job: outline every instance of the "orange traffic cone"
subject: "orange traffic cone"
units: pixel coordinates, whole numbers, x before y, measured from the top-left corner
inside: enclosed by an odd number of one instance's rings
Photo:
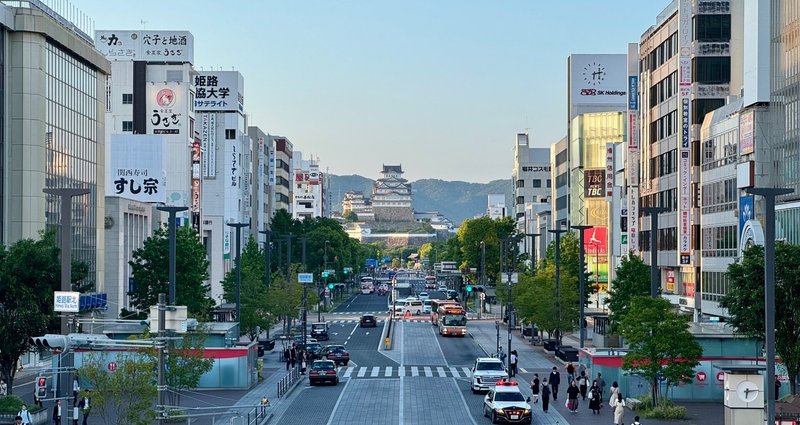
[[[411,317],[411,313],[410,311],[406,311],[404,314],[404,319],[410,319]]]

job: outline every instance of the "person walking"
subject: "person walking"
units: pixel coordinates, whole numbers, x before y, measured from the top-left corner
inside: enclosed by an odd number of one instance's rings
[[[549,408],[550,392],[550,388],[548,385],[548,380],[544,379],[541,391],[542,399],[542,408],[544,413],[547,413]]]
[[[612,409],[612,414],[616,403],[617,397],[619,393],[619,387],[618,382],[614,381],[611,386],[610,390],[609,405]]]
[[[558,391],[558,387],[560,383],[560,375],[556,367],[553,367],[549,379],[550,383],[554,401],[557,401]]]
[[[509,376],[512,377],[516,376],[517,372],[517,365],[518,359],[517,352],[516,350],[512,350],[510,354],[509,364],[510,364]]]
[[[504,351],[502,346],[499,346],[499,348],[497,356],[501,361],[503,363],[505,363],[506,355]]]
[[[621,393],[617,390],[616,397],[614,404],[614,425],[624,425],[624,415],[625,401]]]
[[[605,392],[606,383],[602,377],[602,373],[598,373],[596,381],[597,381],[600,394],[601,398],[602,398]]]
[[[600,414],[600,407],[602,403],[601,400],[602,400],[599,388],[597,384],[597,381],[593,381],[591,388],[589,390],[589,407],[593,414]]]
[[[73,382],[72,388],[73,394],[73,398],[76,399],[78,398],[78,394],[80,390],[79,380],[77,376],[75,376]]]
[[[531,390],[533,402],[534,404],[538,403],[539,396],[540,390],[540,381],[538,375],[538,373],[535,373],[531,385]]]
[[[291,367],[292,369],[296,367],[297,360],[298,351],[297,353],[297,348],[293,346],[291,350],[290,351],[290,359]]]
[[[62,410],[61,401],[62,400],[57,400],[56,405],[54,405],[52,415],[53,424],[56,425],[61,425]]]
[[[780,389],[782,385],[778,376],[776,374],[775,381],[775,398],[776,400],[780,399]]]
[[[78,406],[78,399],[75,399],[73,404],[72,425],[78,425],[79,415],[80,409]]]
[[[291,357],[290,349],[291,348],[287,347],[284,349],[283,356],[286,363],[286,368],[287,372],[289,370]]]
[[[587,389],[588,379],[585,373],[585,371],[581,371],[578,380],[578,384],[580,393],[583,400],[585,401],[587,396]]]
[[[78,406],[83,414],[82,425],[87,425],[87,423],[91,408],[90,403],[90,399],[87,390],[87,394],[83,397]]]
[[[568,362],[568,363],[565,368],[565,369],[567,373],[567,385],[571,385],[572,381],[574,381],[576,377],[575,374],[575,368],[572,362]]]
[[[21,424],[26,425],[32,425],[32,417],[25,404],[21,404],[21,409],[16,416],[21,418]]]
[[[567,403],[567,408],[573,413],[577,413],[578,405],[578,401],[579,389],[577,385],[577,382],[573,380],[566,390],[568,398]]]
[[[635,416],[634,418],[634,422],[630,425],[641,425],[640,418],[639,416]]]
[[[15,418],[15,425],[20,425],[22,424],[22,420],[21,416],[18,416],[18,414]]]
[[[6,396],[7,394],[7,390],[8,390],[6,382],[2,379],[0,379],[0,396]]]

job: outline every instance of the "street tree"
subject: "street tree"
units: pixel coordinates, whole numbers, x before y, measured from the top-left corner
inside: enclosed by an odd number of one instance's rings
[[[196,330],[187,332],[180,335],[181,339],[175,346],[171,348],[166,362],[167,368],[165,379],[167,386],[171,389],[169,396],[173,405],[180,405],[182,393],[186,390],[196,388],[202,375],[211,370],[213,366],[213,361],[204,357],[204,348],[208,333],[202,324]],[[158,358],[154,356],[153,361]]]
[[[250,237],[244,246],[241,255],[241,285],[240,292],[241,306],[240,331],[242,335],[248,335],[252,342],[258,337],[256,330],[259,328],[265,329],[274,323],[274,318],[268,314],[268,295],[264,280],[265,275],[264,270],[265,265],[263,250],[259,250],[258,244],[253,237]],[[229,302],[235,303],[237,279],[236,269],[235,267],[225,275],[222,282],[224,298]]]
[[[619,267],[617,267],[614,280],[609,291],[609,296],[606,302],[610,311],[609,320],[610,332],[614,333],[618,333],[619,324],[625,316],[630,310],[630,305],[633,298],[637,296],[646,296],[650,295],[650,269],[639,256],[623,256]]]
[[[797,266],[800,262],[800,246],[777,242],[775,246],[775,313],[776,320],[775,336],[777,353],[788,374],[792,395],[798,394],[796,384],[800,370],[800,318],[797,313],[800,309],[800,270]],[[765,340],[764,250],[762,246],[755,245],[746,249],[739,261],[728,266],[727,274],[730,283],[728,293],[720,300],[720,306],[726,309],[730,315],[729,323],[741,334],[763,341]]]
[[[115,360],[117,367],[113,372],[108,371],[107,365],[109,360],[105,352],[94,352],[84,356],[82,365],[77,371],[82,387],[91,389],[81,391],[80,397],[89,396],[92,416],[97,418],[105,425],[121,425],[125,424],[146,425],[152,423],[155,417],[154,403],[157,393],[154,378],[155,364],[147,354],[139,352],[117,353]]]
[[[623,368],[626,372],[641,376],[649,382],[654,407],[662,396],[659,392],[659,378],[665,380],[668,386],[691,382],[694,375],[693,369],[699,364],[698,360],[702,354],[702,348],[689,331],[688,318],[673,311],[673,307],[669,301],[661,298],[652,298],[648,296],[632,297],[628,312],[619,323],[620,334],[628,341],[629,350],[623,359]]]
[[[573,331],[579,319],[579,295],[577,278],[568,274],[561,274],[559,281],[559,290],[556,292],[555,277],[555,266],[553,262],[538,270],[535,276],[525,273],[520,275],[520,283],[513,288],[513,302],[517,310],[517,315],[526,322],[535,323],[539,329],[551,335],[558,336],[557,331],[562,333]],[[498,286],[498,295],[506,290],[501,291]]]
[[[208,269],[209,265],[206,250],[195,231],[190,227],[184,226],[176,229],[176,304],[187,306],[189,315],[200,320],[207,319],[214,302],[208,295],[209,287],[205,282],[209,277]],[[150,307],[157,304],[159,293],[169,293],[169,244],[167,227],[163,226],[156,230],[153,235],[145,240],[141,248],[134,250],[132,259],[129,263],[132,269],[132,276],[135,282],[131,297],[131,303],[138,311],[148,311]]]

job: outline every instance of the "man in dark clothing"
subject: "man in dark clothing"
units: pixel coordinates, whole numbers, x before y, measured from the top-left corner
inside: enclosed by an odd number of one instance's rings
[[[558,387],[560,383],[560,375],[556,367],[553,367],[551,374],[550,372],[549,380],[551,388],[552,388],[553,400],[557,402],[558,391]]]
[[[61,425],[62,409],[61,404],[61,400],[57,400],[56,405],[53,407],[52,418],[54,425]]]
[[[286,370],[289,370],[291,357],[290,350],[290,348],[288,347],[286,348],[285,349],[283,354],[286,364]]]
[[[547,413],[549,408],[550,391],[550,387],[548,385],[548,380],[544,379],[541,392],[542,394],[542,408],[544,413]]]

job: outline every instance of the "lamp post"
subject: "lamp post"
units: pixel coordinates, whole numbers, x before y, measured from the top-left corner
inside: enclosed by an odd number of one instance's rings
[[[240,298],[241,280],[241,229],[244,227],[249,227],[251,223],[227,223],[228,226],[236,229],[236,257],[235,261],[236,265],[236,289],[235,293],[236,299],[236,320],[239,324],[241,334],[241,302]]]
[[[536,270],[536,267],[538,252],[536,244],[536,238],[543,235],[540,233],[526,233],[525,236],[531,237],[531,247],[530,251],[531,265],[532,274],[535,274]]]
[[[174,206],[158,206],[157,210],[169,213],[168,219],[169,255],[169,305],[174,306],[176,303],[176,223],[176,213],[188,210],[188,207]]]
[[[767,424],[774,424],[776,413],[775,405],[777,396],[774,385],[775,379],[775,262],[775,197],[791,193],[794,189],[782,188],[747,188],[746,192],[755,195],[762,196],[766,202],[765,211],[765,239],[764,243],[765,253],[764,261],[765,277],[765,320],[766,370],[766,383],[765,381],[767,404]]]
[[[560,290],[560,244],[561,234],[568,231],[559,227],[558,229],[547,231],[551,233],[555,234],[555,278],[556,300],[556,315],[557,323],[556,334],[559,345],[561,345],[562,336],[561,333],[561,317]]]
[[[67,292],[71,291],[72,231],[72,198],[90,193],[90,189],[50,188],[44,188],[43,193],[60,197],[60,218],[61,222],[60,237],[60,248],[61,272],[60,289]],[[58,396],[67,398],[71,392],[71,384],[73,380],[73,354],[68,349],[58,364],[67,372],[56,375],[61,377],[58,386]],[[61,333],[66,336],[69,332],[69,318],[66,314],[61,317]],[[68,416],[66,407],[62,412],[62,417],[66,423]]]
[[[480,278],[481,284],[485,289],[486,283],[486,275],[485,252],[485,242],[481,240],[480,244],[481,250],[481,274]]]
[[[508,359],[507,368],[511,370],[510,364],[511,358],[512,326],[512,274],[514,266],[514,257],[510,257],[506,265],[507,273],[508,295],[507,299],[506,314],[508,318],[507,334],[508,344]],[[505,256],[507,245],[512,246],[513,243],[519,243],[519,239],[523,237],[521,234],[513,237],[505,238],[500,239],[501,243],[501,259]],[[500,275],[502,281],[502,265]],[[513,254],[509,253],[509,257]]]
[[[292,241],[293,235],[289,232],[285,237],[287,244],[287,262],[286,277],[287,285],[291,280],[292,256]]]
[[[642,208],[642,212],[650,215],[651,221],[650,229],[651,269],[651,297],[656,298],[658,295],[658,291],[660,288],[660,279],[657,261],[657,250],[658,214],[667,211],[667,208],[661,207],[647,207]]]
[[[272,232],[268,229],[258,232],[265,235],[265,243],[264,247],[265,253],[265,288],[269,289],[270,285],[271,271],[271,234]]]
[[[572,229],[578,230],[579,234],[579,297],[579,324],[580,344],[579,346],[582,350],[585,346],[585,279],[585,261],[584,256],[585,230],[593,228],[593,226],[587,225],[572,225]]]

